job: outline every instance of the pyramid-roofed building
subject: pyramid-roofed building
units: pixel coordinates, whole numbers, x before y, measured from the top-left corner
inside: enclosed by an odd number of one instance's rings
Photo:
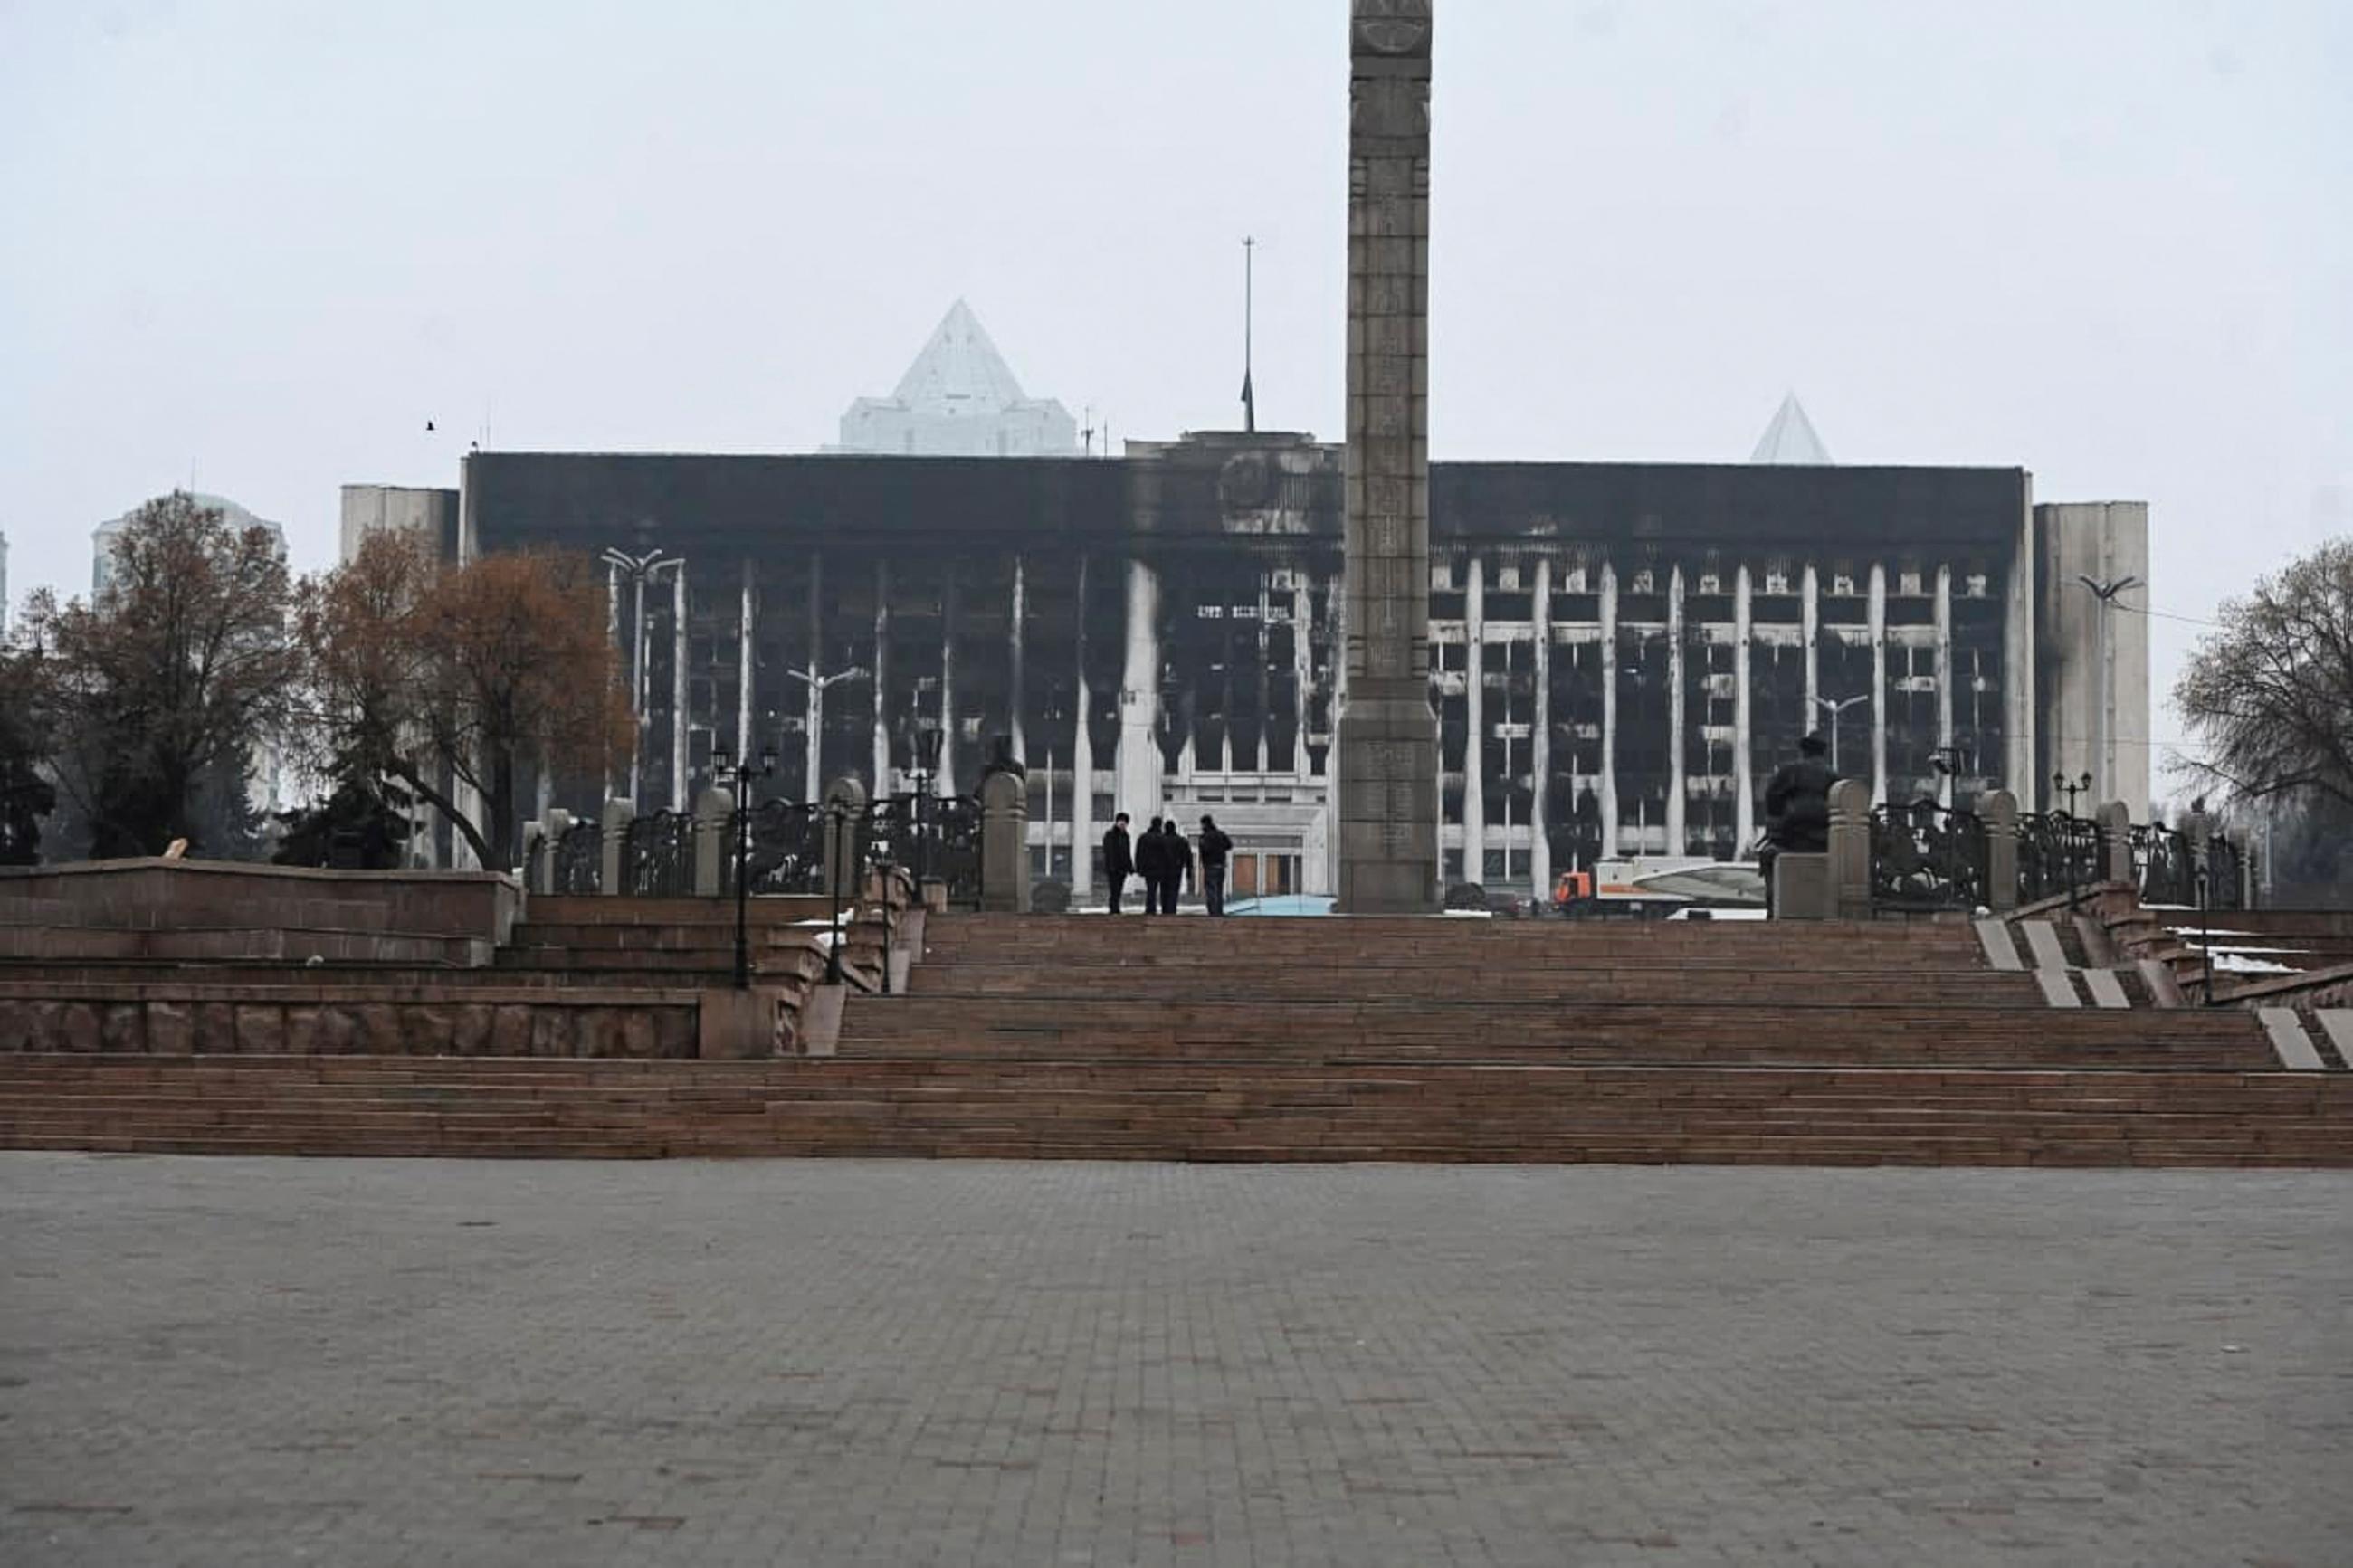
[[[837,452],[897,456],[1053,457],[1078,455],[1076,424],[1058,400],[1029,398],[969,306],[961,298],[951,307],[888,399],[859,398],[842,416]]]
[[[1796,466],[1832,466],[1833,461],[1793,392],[1787,395],[1758,441],[1750,459],[1752,463]]]

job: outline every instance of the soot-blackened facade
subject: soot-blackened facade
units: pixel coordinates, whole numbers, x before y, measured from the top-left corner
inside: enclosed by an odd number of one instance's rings
[[[1332,873],[1328,769],[1345,668],[1342,450],[1302,436],[1202,434],[1098,460],[476,454],[465,463],[461,551],[555,545],[679,557],[686,616],[667,576],[645,597],[648,637],[636,636],[636,596],[617,583],[615,623],[627,658],[645,647],[645,739],[634,793],[646,808],[683,803],[706,783],[714,735],[744,755],[774,744],[786,759],[782,794],[846,773],[884,791],[904,786],[924,730],[943,733],[941,787],[971,788],[995,735],[1008,735],[1029,768],[1034,870],[1099,889],[1090,849],[1113,814],[1216,816],[1239,842],[1235,890],[1325,891]],[[1877,797],[1961,796],[2002,784],[2035,800],[2030,479],[2022,469],[1438,462],[1430,474],[1430,693],[1440,721],[1444,879],[1541,891],[1556,870],[1633,853],[1739,856],[1754,840],[1761,781],[1810,727],[1836,731],[1842,771],[1871,780]],[[595,805],[552,783],[550,804]]]

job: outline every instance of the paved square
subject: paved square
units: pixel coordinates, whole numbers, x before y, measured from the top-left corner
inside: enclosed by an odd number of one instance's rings
[[[2162,1564],[2322,1568],[2353,1559],[2353,1175],[796,1163],[607,1164],[143,1158],[0,1154],[0,1563],[10,1564]]]

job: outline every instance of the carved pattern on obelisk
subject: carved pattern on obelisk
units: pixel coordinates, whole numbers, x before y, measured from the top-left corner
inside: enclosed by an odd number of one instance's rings
[[[1347,372],[1345,703],[1339,720],[1339,893],[1344,910],[1377,913],[1430,909],[1437,901],[1437,726],[1430,706],[1427,342],[1431,5],[1429,0],[1353,0],[1351,24]]]

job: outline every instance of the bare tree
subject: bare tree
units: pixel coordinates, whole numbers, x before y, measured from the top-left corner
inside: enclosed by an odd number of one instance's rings
[[[307,709],[316,717],[310,742],[323,772],[365,786],[394,779],[438,811],[486,867],[512,866],[519,837],[518,782],[528,768],[591,772],[628,746],[632,723],[617,650],[607,635],[606,585],[586,557],[540,552],[488,555],[462,565],[444,565],[418,536],[389,532],[370,536],[350,563],[303,586],[300,621],[310,664]],[[479,811],[461,805],[459,785],[480,796]]]
[[[2248,800],[2279,797],[2353,806],[2353,540],[2339,540],[2258,583],[2249,596],[2224,602],[2219,630],[2203,639],[2177,687],[2175,700],[2191,730],[2207,744],[2205,759],[2187,764],[2189,770]]]
[[[53,746],[49,671],[42,656],[33,648],[0,648],[0,865],[31,865],[38,859],[43,823],[57,805],[56,791],[47,775]]]
[[[254,748],[275,734],[299,659],[288,633],[289,580],[277,541],[264,529],[232,530],[220,513],[177,491],[142,506],[114,538],[103,585],[90,601],[59,602],[49,589],[37,592],[27,605],[25,633],[47,659],[58,742],[55,764],[59,785],[90,825],[91,854],[100,857],[158,853],[178,837],[203,846],[201,797],[206,788],[240,787]]]

